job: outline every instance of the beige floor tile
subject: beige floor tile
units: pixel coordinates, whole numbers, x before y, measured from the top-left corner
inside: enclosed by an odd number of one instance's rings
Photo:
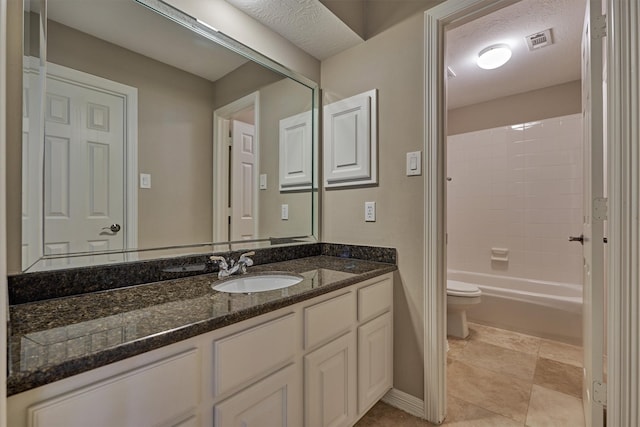
[[[467,340],[450,337],[448,337],[449,350],[447,354],[448,357],[454,359],[458,358],[458,357],[468,342]]]
[[[469,365],[486,369],[498,373],[514,377],[531,382],[533,380],[537,358],[535,354],[531,354],[509,349],[480,341],[472,341],[465,346],[460,353],[457,359]]]
[[[538,358],[533,383],[540,386],[573,396],[580,399],[582,395],[582,368],[556,361],[543,358]]]
[[[436,425],[413,416],[401,410],[380,401],[357,422],[354,427],[431,427]]]
[[[585,425],[581,400],[565,394],[534,385],[532,391],[530,403],[525,426],[532,427],[581,427]]]
[[[523,425],[522,423],[487,410],[449,395],[447,409],[447,417],[445,420],[444,425],[451,427],[518,427]]]
[[[578,346],[571,345],[555,341],[547,340],[542,339],[539,351],[539,356],[549,359],[581,367],[583,366],[583,348]]]
[[[511,331],[504,330],[482,325],[473,323],[469,323],[470,334],[469,341],[481,341],[490,343],[499,346],[514,350],[532,354],[537,354],[540,346],[540,338],[526,335]]]
[[[476,405],[491,411],[524,423],[530,396],[531,382],[468,365],[459,361],[454,361],[449,364],[447,377],[449,394],[454,397]]]

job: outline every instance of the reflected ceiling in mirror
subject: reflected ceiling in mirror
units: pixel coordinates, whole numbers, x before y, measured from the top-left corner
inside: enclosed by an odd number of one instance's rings
[[[25,10],[24,108],[23,167],[23,269],[37,270],[140,259],[134,251],[173,247],[175,253],[201,252],[214,243],[244,241],[247,247],[294,238],[309,239],[314,233],[314,174],[316,85],[160,1],[119,0],[48,0],[46,4],[46,46],[37,46],[39,21],[45,14]],[[283,126],[302,116],[304,125]],[[302,185],[280,185],[291,178]]]

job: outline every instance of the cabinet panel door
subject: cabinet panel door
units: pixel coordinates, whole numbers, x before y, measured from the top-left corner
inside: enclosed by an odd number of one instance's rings
[[[392,360],[393,350],[391,313],[387,313],[358,328],[358,350],[359,354],[358,365],[358,397],[359,413],[363,413],[378,400],[392,387],[393,379],[392,373],[393,369]]]
[[[294,363],[222,402],[216,405],[214,409],[214,427],[295,427],[301,425],[301,395],[300,378]]]
[[[349,426],[355,417],[356,403],[356,342],[354,333],[348,333],[305,356],[305,426],[310,427],[330,427]]]
[[[87,426],[98,427],[129,426],[134,427],[166,424],[171,420],[191,411],[199,404],[199,359],[196,349],[178,355],[118,376],[32,406],[28,409],[29,426],[34,427],[83,427]]]
[[[291,331],[296,331],[296,321],[300,322],[293,313],[221,339],[214,342],[214,395],[218,396],[238,389],[252,383],[257,379],[262,378],[288,364],[294,357],[296,345],[296,335]]]

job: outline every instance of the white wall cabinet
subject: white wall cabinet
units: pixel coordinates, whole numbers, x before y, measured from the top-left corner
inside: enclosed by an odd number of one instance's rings
[[[323,129],[324,165],[324,187],[333,187],[377,184],[377,90],[372,90],[324,106]]]
[[[8,422],[13,427],[156,426],[167,427],[290,426],[325,427],[351,426],[392,387],[392,274],[390,273],[336,291],[137,356],[108,365],[12,396],[8,400]]]

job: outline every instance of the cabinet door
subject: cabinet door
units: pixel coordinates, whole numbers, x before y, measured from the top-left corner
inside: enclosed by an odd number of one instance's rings
[[[351,332],[327,344],[315,351],[305,356],[305,426],[310,427],[330,427],[349,426],[355,417],[356,403],[356,345],[355,334]]]
[[[199,403],[199,360],[196,349],[157,362],[43,402],[31,406],[28,410],[29,426],[38,427],[88,427],[132,427],[158,425],[175,425],[181,421],[186,421],[187,413],[197,417],[196,409]]]
[[[393,369],[392,360],[393,350],[391,313],[387,313],[363,325],[358,328],[358,399],[359,413],[366,411],[388,391],[392,386],[393,379],[392,375]]]
[[[219,427],[295,427],[301,425],[301,396],[300,377],[294,363],[216,405],[214,409],[214,426]]]

